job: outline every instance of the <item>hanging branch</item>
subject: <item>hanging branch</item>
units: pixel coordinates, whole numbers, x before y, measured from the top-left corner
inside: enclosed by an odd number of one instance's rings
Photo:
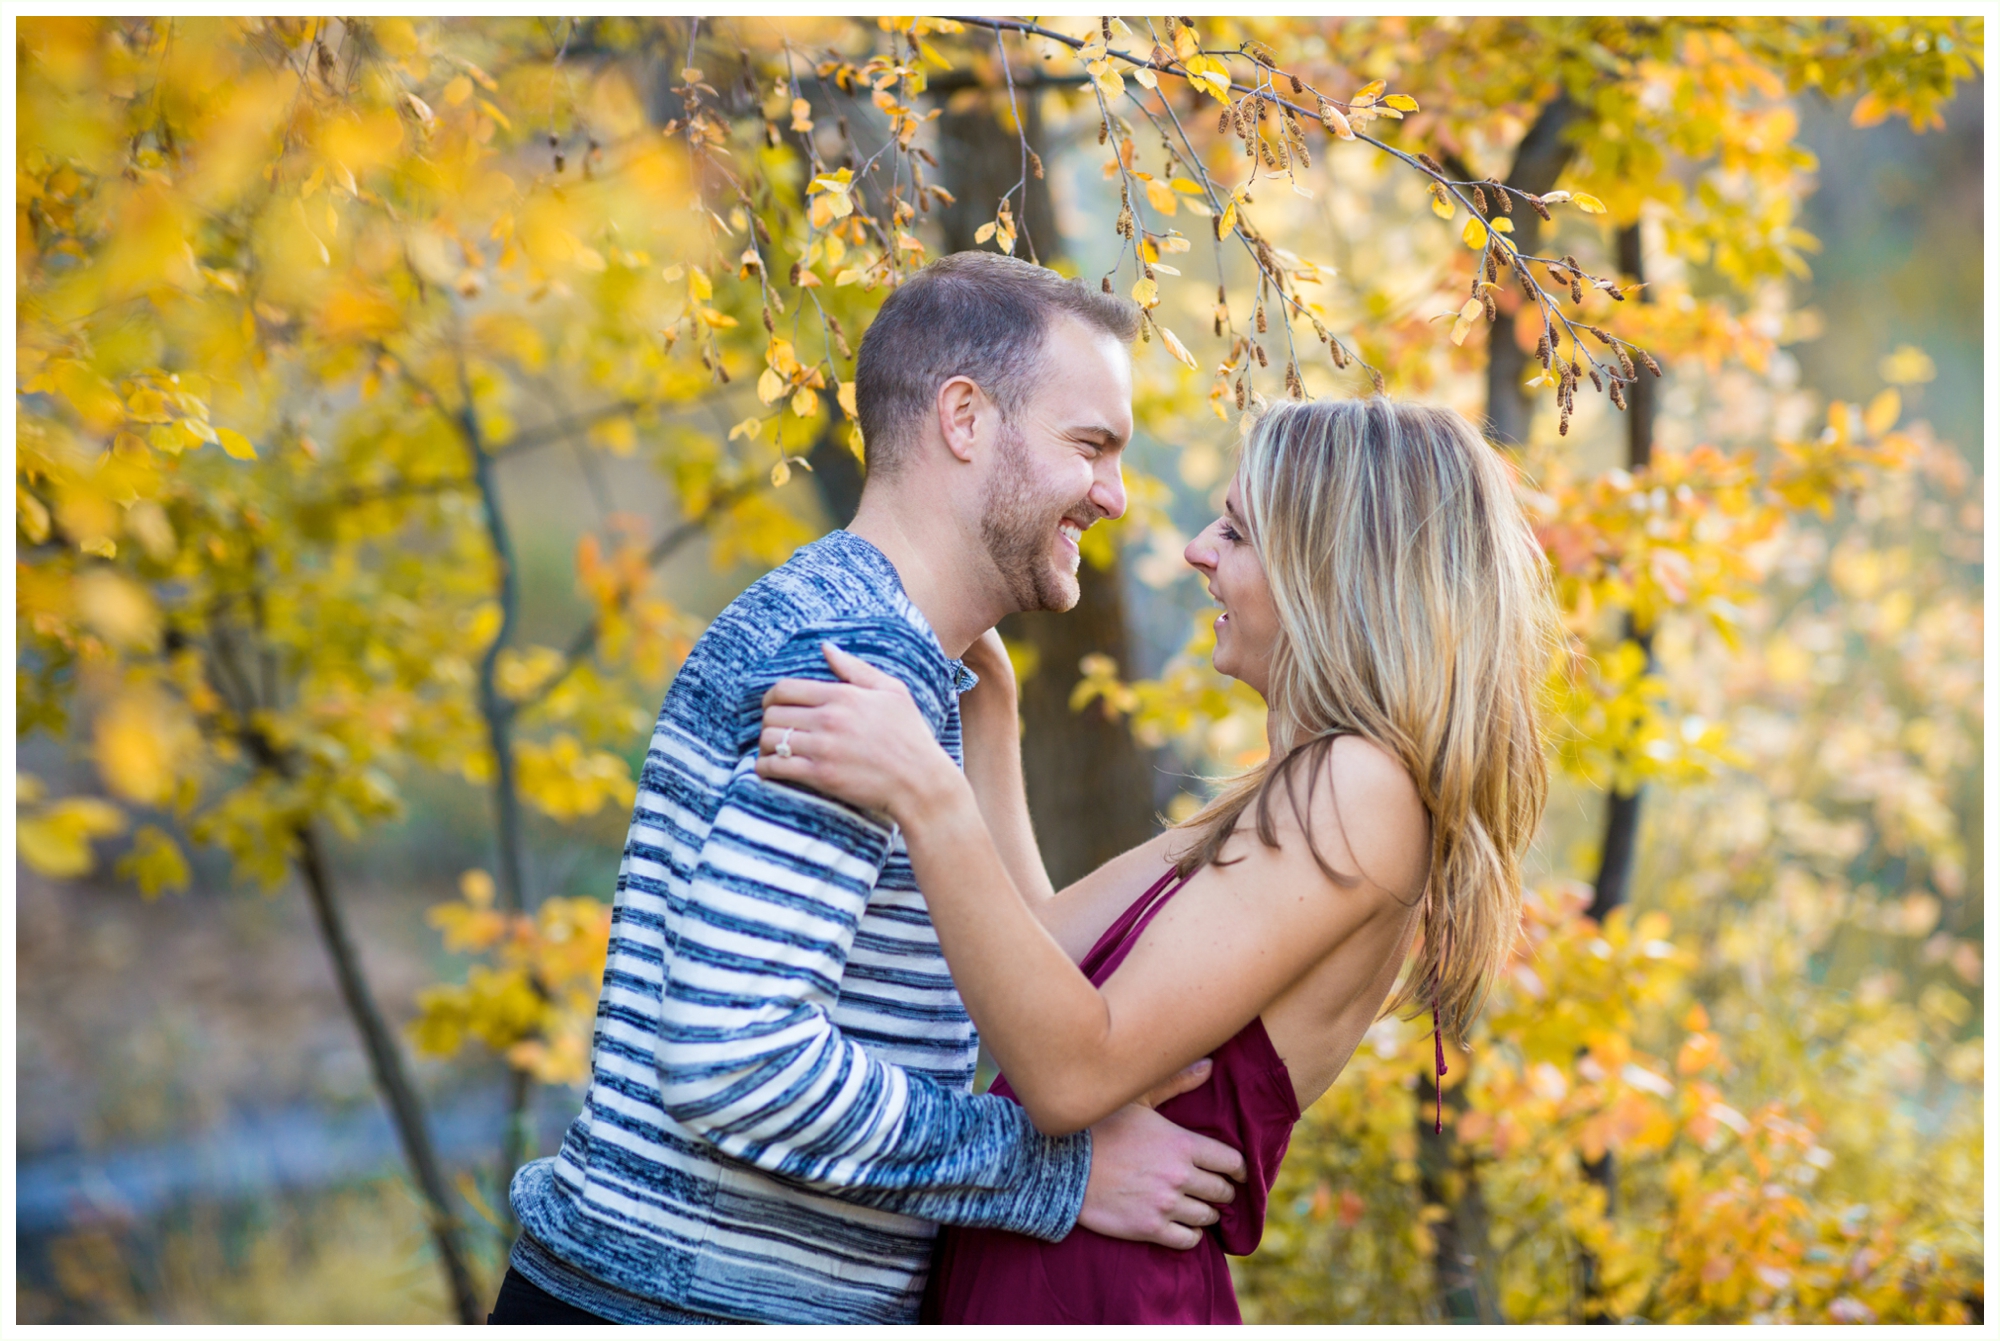
[[[1243,51],[1213,53],[1203,50],[1196,56],[1210,60],[1249,55],[1261,73],[1256,85],[1227,77],[1226,90],[1244,95],[1231,115],[1234,127],[1260,162],[1258,124],[1267,105],[1289,118],[1304,116],[1321,121],[1332,135],[1366,143],[1430,177],[1435,198],[1464,206],[1484,236],[1471,244],[1479,253],[1468,306],[1483,312],[1490,324],[1498,318],[1489,294],[1502,267],[1512,269],[1541,317],[1544,332],[1537,354],[1546,383],[1557,386],[1560,414],[1559,431],[1566,434],[1577,385],[1585,375],[1623,410],[1626,389],[1637,377],[1636,361],[1658,377],[1658,364],[1635,344],[1566,315],[1532,275],[1530,264],[1541,265],[1553,281],[1568,288],[1572,302],[1580,305],[1585,284],[1622,301],[1626,293],[1615,281],[1589,273],[1573,256],[1545,257],[1524,254],[1508,239],[1504,230],[1490,226],[1488,210],[1476,207],[1490,189],[1500,201],[1515,196],[1546,219],[1548,205],[1572,199],[1567,191],[1538,195],[1491,180],[1453,180],[1430,155],[1405,151],[1353,127],[1352,120],[1377,114],[1376,86],[1346,102],[1326,96],[1302,78]],[[1287,330],[1293,315],[1312,321],[1317,332],[1325,329],[1286,286],[1284,271],[1268,253],[1268,244],[1238,215],[1230,218],[1251,253],[1262,282],[1276,291],[1287,315]],[[1192,87],[1205,88],[1220,81],[1213,74],[1191,70],[1186,61],[1156,43],[1154,56],[1147,58],[1110,46],[1107,33],[1103,59],[1121,61],[1130,69],[1175,76]],[[1025,20],[968,17],[959,21],[998,32],[1015,31],[1081,51],[1091,43]],[[1313,95],[1318,105],[1310,109],[1281,95],[1263,71],[1287,76],[1296,95]],[[1585,350],[1578,332],[1590,333],[1617,356],[1616,368]],[[1227,212],[1205,171],[1198,176],[1212,207]],[[1557,367],[1564,337],[1570,341],[1570,355]],[[1100,89],[1099,100],[1107,128],[1111,119]],[[1328,343],[1345,354],[1352,351],[1324,334]],[[1379,371],[1370,369],[1379,392],[1383,385]],[[1218,216],[1215,230],[1220,241],[1224,224]],[[1246,124],[1245,101],[1254,107]],[[1171,104],[1162,93],[1161,101],[1171,115]],[[1198,169],[1200,156],[1188,153]]]

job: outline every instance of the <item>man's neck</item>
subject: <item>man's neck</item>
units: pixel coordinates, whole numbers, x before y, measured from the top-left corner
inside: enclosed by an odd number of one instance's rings
[[[907,505],[907,501],[885,490],[865,492],[856,516],[846,529],[875,546],[895,567],[907,596],[928,622],[946,655],[956,659],[1011,609],[982,581],[987,566],[977,543],[959,535],[949,514],[940,509],[927,510]]]

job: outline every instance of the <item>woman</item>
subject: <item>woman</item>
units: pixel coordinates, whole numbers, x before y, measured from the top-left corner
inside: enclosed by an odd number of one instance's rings
[[[1054,895],[1032,844],[1020,782],[1012,673],[991,633],[967,657],[983,684],[965,697],[965,773],[935,743],[899,682],[828,646],[827,659],[843,683],[784,680],[767,695],[758,770],[888,814],[901,826],[952,976],[1003,1075],[995,1084],[1049,1134],[1084,1129],[1203,1057],[1214,1059],[1208,1083],[1159,1105],[1164,1116],[1243,1151],[1250,1179],[1190,1252],[1110,1240],[1079,1229],[1056,1245],[991,1231],[949,1231],[932,1297],[941,1322],[1240,1322],[1223,1254],[1248,1254],[1261,1236],[1264,1201],[1299,1111],[1326,1090],[1384,1009],[1429,1010],[1441,1032],[1465,1027],[1516,931],[1520,860],[1539,819],[1547,784],[1535,703],[1554,625],[1544,563],[1498,456],[1456,412],[1375,400],[1280,405],[1253,429],[1223,514],[1185,550],[1221,606],[1212,664],[1265,699],[1270,755],[1189,820]]]

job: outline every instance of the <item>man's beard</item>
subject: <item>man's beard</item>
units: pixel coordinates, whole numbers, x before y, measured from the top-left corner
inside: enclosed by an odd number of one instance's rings
[[[1030,456],[1021,433],[1004,426],[998,442],[999,467],[990,479],[982,505],[981,532],[986,551],[1019,610],[1067,611],[1075,606],[1081,594],[1076,573],[1059,569],[1051,552],[1059,522],[1075,508],[1075,503],[1052,504],[1036,497]]]

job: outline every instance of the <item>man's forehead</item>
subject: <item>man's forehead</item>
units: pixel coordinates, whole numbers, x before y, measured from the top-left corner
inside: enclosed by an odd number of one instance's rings
[[[1040,396],[1062,421],[1064,430],[1122,441],[1132,432],[1131,399],[1131,358],[1129,349],[1113,335],[1066,316],[1050,333],[1051,343],[1063,346],[1047,364]]]

